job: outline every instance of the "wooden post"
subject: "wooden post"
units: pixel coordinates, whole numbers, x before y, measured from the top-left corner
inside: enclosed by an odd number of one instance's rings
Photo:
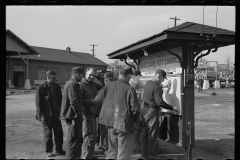
[[[182,114],[183,120],[183,146],[185,149],[185,159],[187,160],[191,160],[192,158],[192,149],[195,145],[194,138],[195,137],[194,130],[195,129],[194,124],[194,66],[193,68],[194,59],[192,47],[192,46],[188,44],[183,46],[182,50],[183,70],[183,77],[182,75],[183,83],[183,94],[182,98],[183,104],[183,110]]]

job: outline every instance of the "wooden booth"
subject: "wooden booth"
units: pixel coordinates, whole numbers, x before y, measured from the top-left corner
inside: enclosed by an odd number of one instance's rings
[[[143,75],[136,79],[141,84],[137,91],[142,92],[143,87],[147,80],[152,77],[157,69],[163,69],[168,72],[167,78],[172,80],[171,89],[165,92],[163,96],[166,102],[178,107],[180,111],[177,115],[173,114],[169,111],[163,110],[167,119],[167,133],[162,133],[160,138],[168,142],[176,145],[185,149],[185,151],[183,159],[192,159],[192,150],[195,146],[194,103],[194,68],[198,67],[198,62],[200,58],[218,50],[217,48],[235,44],[235,32],[223,29],[191,22],[187,22],[169,29],[165,30],[160,33],[148,38],[144,39],[108,54],[109,59],[119,59],[136,69],[140,70]],[[128,59],[132,59],[135,64],[137,64],[137,68],[128,63]],[[201,55],[202,51],[206,52]]]

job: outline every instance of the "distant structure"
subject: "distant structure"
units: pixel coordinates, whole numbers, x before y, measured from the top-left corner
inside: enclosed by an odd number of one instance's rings
[[[89,67],[93,67],[99,70],[106,71],[108,64],[95,57],[88,53],[76,52],[72,51],[70,47],[66,47],[66,50],[55,49],[42,47],[30,46],[22,40],[9,30],[7,30],[6,38],[7,40],[7,46],[12,46],[7,48],[7,53],[12,54],[10,53],[15,53],[15,56],[6,56],[7,66],[7,71],[6,73],[7,81],[10,82],[9,88],[23,88],[25,83],[24,84],[25,79],[30,79],[29,80],[30,86],[33,87],[42,83],[42,81],[46,80],[46,71],[51,70],[55,70],[57,74],[57,78],[60,85],[64,85],[71,77],[71,69],[76,66],[79,66],[85,69]],[[29,50],[28,61],[28,68],[25,62],[26,57],[23,53],[23,51],[27,52],[27,48]],[[27,70],[29,74],[27,78]],[[30,55],[31,52],[35,54]]]

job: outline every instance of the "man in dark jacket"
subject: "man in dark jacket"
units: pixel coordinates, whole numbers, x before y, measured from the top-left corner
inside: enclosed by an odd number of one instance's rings
[[[45,151],[48,157],[52,157],[53,145],[52,135],[52,131],[53,129],[55,145],[56,153],[60,154],[64,154],[66,153],[62,150],[63,138],[63,132],[61,122],[59,118],[60,114],[61,102],[62,98],[61,87],[56,83],[56,75],[55,71],[48,71],[46,72],[47,80],[38,86],[36,90],[36,94],[35,101],[37,110],[36,119],[40,121],[42,123],[44,136],[45,147]]]
[[[155,72],[155,76],[151,80],[147,82],[144,88],[143,99],[143,108],[141,111],[142,126],[141,139],[141,147],[142,157],[145,159],[149,159],[149,158],[153,159],[157,157],[158,157],[158,152],[159,150],[158,146],[159,128],[159,111],[161,107],[169,110],[173,110],[177,112],[177,108],[170,105],[165,102],[162,97],[163,92],[161,83],[166,79],[166,72],[160,69]]]
[[[66,147],[66,158],[69,159],[80,159],[81,155],[81,149],[83,141],[82,134],[82,120],[83,122],[82,113],[82,92],[78,82],[80,82],[83,76],[84,76],[84,72],[82,68],[78,67],[74,67],[73,69],[72,67],[72,76],[70,80],[65,84],[63,91],[63,95],[61,107],[61,119],[65,120],[67,125],[68,125],[68,131]]]
[[[108,146],[108,130],[106,125],[100,124],[99,125],[99,129],[100,143],[99,141],[100,146],[99,149],[101,149],[104,154],[107,154]],[[113,82],[113,72],[106,72],[103,77],[104,79],[104,81],[105,85],[106,85],[111,82]]]
[[[109,83],[103,87],[97,96],[90,102],[103,104],[101,110],[99,117],[99,123],[108,126],[108,151],[106,159],[130,159],[131,155],[131,151],[134,127],[134,121],[136,120],[140,108],[137,99],[136,91],[130,86],[129,81],[133,73],[131,67],[126,67],[119,70],[119,80]]]
[[[82,152],[81,159],[92,159],[93,157],[95,144],[97,139],[97,128],[96,117],[97,115],[91,112],[91,105],[83,105],[83,139]],[[83,78],[80,84],[81,90],[82,88],[83,99],[90,99],[88,100],[94,99],[98,92],[101,88],[103,86],[102,82],[97,80],[96,77],[96,71],[95,69],[90,67],[86,69],[85,78]]]

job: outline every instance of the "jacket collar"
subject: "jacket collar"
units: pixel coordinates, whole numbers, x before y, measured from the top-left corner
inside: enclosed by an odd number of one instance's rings
[[[83,78],[81,82],[87,84],[88,85],[92,84],[92,82],[87,80],[84,78]]]
[[[71,78],[70,81],[72,81],[76,83],[77,84],[78,84],[77,80],[75,78]]]
[[[129,82],[124,79],[120,79],[116,80],[127,84],[130,85]]]

